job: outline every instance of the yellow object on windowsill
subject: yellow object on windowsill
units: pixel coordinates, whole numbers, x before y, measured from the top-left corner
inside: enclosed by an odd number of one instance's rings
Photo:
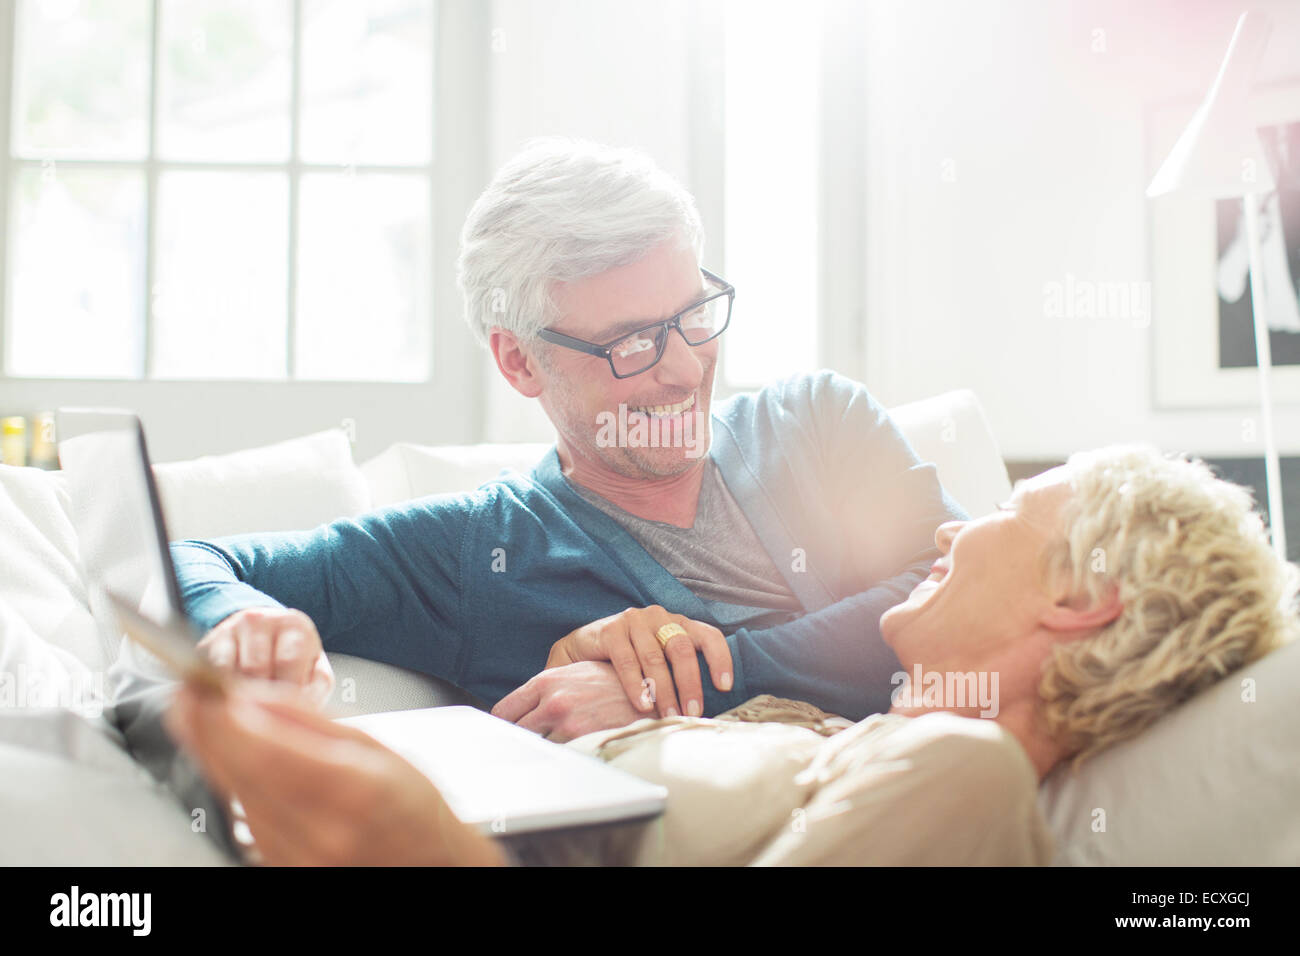
[[[33,418],[30,450],[29,455],[29,464],[34,467],[49,470],[55,470],[59,467],[55,429],[55,414],[47,411],[36,414]]]
[[[13,416],[0,419],[0,462],[11,465],[22,466],[26,465],[26,420],[20,416]]]

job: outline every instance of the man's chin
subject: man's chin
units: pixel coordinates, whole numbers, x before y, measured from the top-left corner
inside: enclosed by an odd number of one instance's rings
[[[690,471],[708,454],[711,436],[706,431],[693,435],[691,441],[686,441],[682,435],[670,434],[664,443],[657,445],[630,444],[620,449],[620,458],[629,466],[646,477],[669,477]]]
[[[626,461],[642,475],[648,477],[670,477],[684,473],[697,465],[707,452],[707,446],[701,451],[687,450],[679,448],[653,449],[627,449]]]

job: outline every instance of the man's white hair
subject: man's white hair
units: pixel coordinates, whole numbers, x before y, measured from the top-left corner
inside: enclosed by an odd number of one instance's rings
[[[554,285],[586,278],[640,260],[662,243],[675,239],[681,248],[693,250],[698,262],[703,252],[703,227],[692,195],[643,152],[565,137],[535,138],[501,168],[471,209],[462,231],[457,282],[464,299],[466,318],[476,338],[485,345],[492,326],[504,327],[524,343],[534,341],[538,331],[560,319],[552,294]]]

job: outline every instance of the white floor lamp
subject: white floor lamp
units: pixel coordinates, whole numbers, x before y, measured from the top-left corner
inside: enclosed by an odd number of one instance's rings
[[[1271,31],[1271,23],[1261,12],[1242,13],[1215,82],[1149,186],[1145,195],[1152,198],[1174,193],[1211,199],[1242,198],[1248,248],[1251,294],[1265,449],[1267,495],[1272,545],[1281,559],[1287,559],[1280,468],[1272,418],[1271,349],[1264,305],[1259,238],[1259,201],[1276,186],[1252,119],[1249,99],[1255,73]]]

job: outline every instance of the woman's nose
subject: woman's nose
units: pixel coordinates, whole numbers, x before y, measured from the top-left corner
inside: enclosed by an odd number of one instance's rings
[[[936,529],[935,538],[936,544],[941,553],[945,555],[949,553],[953,539],[966,522],[962,521],[950,521],[942,524]]]

